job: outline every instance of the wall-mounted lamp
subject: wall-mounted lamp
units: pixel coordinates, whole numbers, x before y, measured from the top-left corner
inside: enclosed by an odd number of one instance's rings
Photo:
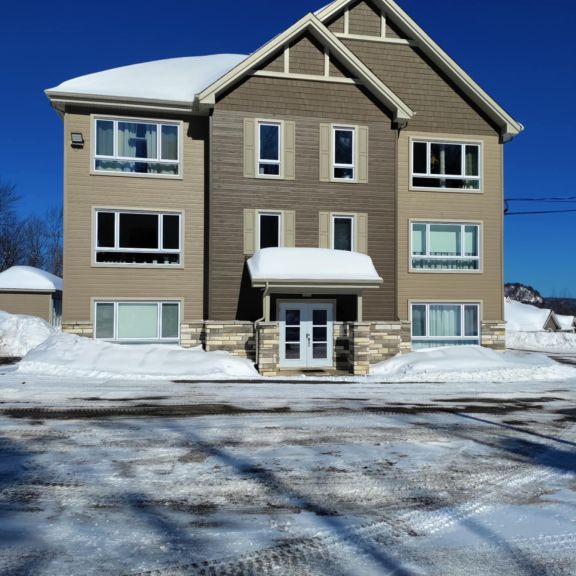
[[[71,146],[74,148],[83,148],[84,146],[84,141],[83,134],[81,133],[72,132],[71,135]]]

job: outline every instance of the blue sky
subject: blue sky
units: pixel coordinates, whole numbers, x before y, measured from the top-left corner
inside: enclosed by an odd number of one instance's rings
[[[47,2],[6,2],[3,9],[0,57],[1,83],[0,100],[4,114],[0,136],[0,178],[16,185],[22,197],[22,214],[41,213],[48,207],[62,202],[62,123],[45,98],[43,90],[80,75],[142,61],[219,52],[248,53],[307,13],[320,7],[328,0],[296,0],[284,1],[256,0],[212,3],[168,0],[160,5],[133,0],[86,2],[63,0],[55,5]],[[576,103],[576,6],[575,0],[465,0],[399,0],[400,5],[464,68],[504,107],[526,126],[526,132],[506,146],[506,197],[576,196],[574,180],[576,118],[573,111]],[[510,216],[506,219],[506,280],[530,283],[547,295],[576,295],[575,236],[576,212],[556,215]],[[512,204],[512,210],[550,208],[550,204]],[[576,204],[553,206],[576,209]]]

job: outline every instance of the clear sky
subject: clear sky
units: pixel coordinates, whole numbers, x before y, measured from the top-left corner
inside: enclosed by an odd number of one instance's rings
[[[22,197],[22,214],[41,213],[48,207],[62,202],[62,124],[42,92],[70,78],[102,70],[149,60],[220,52],[249,53],[307,13],[324,5],[329,0],[262,0],[206,2],[166,0],[160,4],[139,0],[99,0],[95,2],[63,0],[56,2],[10,0],[3,3],[0,42],[0,101],[4,115],[0,136],[0,178],[16,185]],[[507,198],[576,196],[573,174],[576,166],[576,0],[399,0],[399,4],[489,93],[527,128],[525,132],[506,147],[506,194]],[[576,295],[576,213],[506,217],[506,280],[530,283],[547,295]],[[576,204],[513,203],[510,210],[576,208]]]

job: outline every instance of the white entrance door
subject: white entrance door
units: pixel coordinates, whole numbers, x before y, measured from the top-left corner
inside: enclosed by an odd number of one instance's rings
[[[295,368],[321,368],[333,366],[333,304],[309,303],[297,302],[299,303],[280,303],[280,367]]]

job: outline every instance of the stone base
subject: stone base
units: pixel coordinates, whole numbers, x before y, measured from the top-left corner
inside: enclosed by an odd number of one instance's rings
[[[481,340],[481,346],[502,352],[506,350],[506,326],[504,321],[482,321],[481,326],[482,335]]]
[[[258,325],[258,332],[257,336],[258,348],[258,370],[262,376],[272,377],[277,375],[279,367],[279,347],[280,343],[279,324],[276,322],[263,322]]]
[[[92,322],[71,322],[69,323],[62,323],[62,330],[63,332],[71,334],[88,338],[94,338],[94,328]]]

